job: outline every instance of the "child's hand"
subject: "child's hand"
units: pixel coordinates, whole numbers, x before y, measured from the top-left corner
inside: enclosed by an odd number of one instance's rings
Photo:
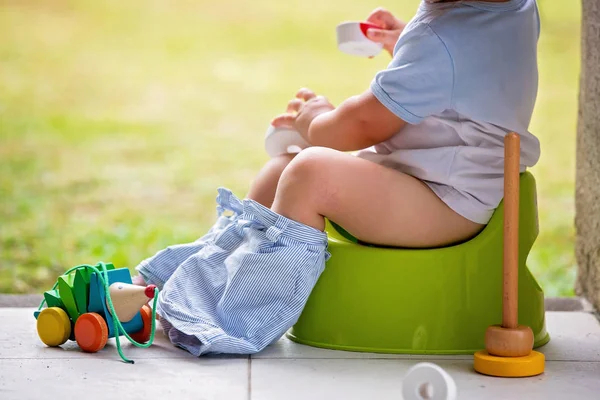
[[[367,19],[367,22],[380,26],[380,29],[371,28],[367,30],[367,37],[371,40],[378,43],[382,43],[385,49],[393,56],[393,51],[396,43],[406,24],[392,15],[390,12],[382,8],[377,8],[371,13]]]
[[[299,132],[302,137],[308,141],[308,133],[311,122],[319,115],[336,109],[324,96],[318,96],[312,91],[303,87],[296,93],[296,98],[290,101],[285,114],[282,114],[273,119],[271,123],[274,127],[288,126],[293,128]]]

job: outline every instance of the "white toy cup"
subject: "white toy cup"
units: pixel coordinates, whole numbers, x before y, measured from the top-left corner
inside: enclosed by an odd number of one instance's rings
[[[402,382],[402,394],[403,400],[456,400],[457,396],[457,390],[455,382],[449,374],[436,364],[426,362],[422,362],[415,365],[408,371]]]
[[[281,155],[298,153],[302,150],[311,146],[295,129],[284,127],[277,128],[271,125],[270,124],[265,136],[265,148],[269,156],[273,158]]]
[[[348,54],[357,56],[370,57],[378,55],[383,50],[383,44],[374,42],[367,38],[367,30],[370,28],[380,29],[380,27],[367,22],[361,22],[352,21],[339,24],[336,29],[338,49],[343,52]]]

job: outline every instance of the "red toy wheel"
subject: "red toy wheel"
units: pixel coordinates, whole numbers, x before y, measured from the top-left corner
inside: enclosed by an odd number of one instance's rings
[[[76,342],[81,349],[86,352],[97,352],[104,348],[108,339],[108,328],[105,320],[98,313],[85,313],[77,319],[74,329]]]
[[[143,326],[141,330],[130,335],[130,337],[139,343],[146,343],[150,338],[152,326],[152,311],[150,307],[145,304],[140,310],[141,318],[142,316]]]

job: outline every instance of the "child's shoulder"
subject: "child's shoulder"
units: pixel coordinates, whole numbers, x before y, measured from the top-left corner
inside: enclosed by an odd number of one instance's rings
[[[511,0],[504,2],[469,1],[434,3],[423,1],[420,5],[416,14],[407,27],[409,31],[414,30],[418,32],[429,28],[442,37],[458,37],[462,35],[485,35],[487,32],[497,34],[500,27],[507,28],[515,26],[534,26],[539,32],[539,17],[536,0]]]
[[[422,2],[416,14],[406,27],[402,35],[404,40],[398,42],[398,46],[425,36],[434,36],[436,40],[441,41],[449,52],[462,54],[465,50],[464,43],[469,43],[468,49],[485,46],[488,50],[493,47],[515,46],[515,43],[522,47],[533,48],[539,36],[540,26],[536,0],[510,0],[506,2],[467,1],[440,3],[432,3]]]

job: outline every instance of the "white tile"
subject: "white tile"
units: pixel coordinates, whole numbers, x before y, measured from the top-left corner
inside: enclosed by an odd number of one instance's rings
[[[430,357],[347,352],[320,349],[301,345],[284,338],[251,359],[251,372],[246,357],[208,357],[196,358],[170,344],[162,334],[158,334],[154,346],[148,349],[138,349],[126,344],[124,348],[126,355],[137,361],[135,365],[128,365],[121,362],[114,346],[110,344],[101,352],[94,354],[82,353],[73,342],[61,348],[48,348],[40,342],[35,331],[35,320],[30,309],[0,309],[0,396],[1,400],[64,397],[65,392],[86,393],[86,400],[100,398],[140,398],[145,394],[169,398],[244,399],[249,397],[248,372],[251,376],[252,399],[331,399],[400,398],[402,377],[411,366],[422,360],[434,362],[446,369],[454,378],[459,389],[459,399],[585,399],[600,398],[600,325],[591,313],[547,312],[547,324],[552,341],[541,349],[547,356],[546,373],[538,377],[523,379],[504,379],[481,376],[472,370],[471,355],[458,358],[435,356]]]
[[[545,354],[547,360],[580,361],[600,361],[600,324],[593,314],[582,312],[546,312],[547,324],[547,329],[551,338],[550,342],[546,345],[538,349]]]
[[[428,360],[453,359],[463,359],[467,360],[472,359],[472,355],[447,356],[439,355],[429,356],[401,354],[385,354],[375,353],[355,352],[325,349],[299,344],[290,340],[286,337],[280,338],[280,340],[266,348],[261,352],[252,356],[253,359],[350,359],[424,359]]]
[[[581,312],[547,312],[547,329],[551,336],[551,342],[540,349],[546,356],[547,360],[580,361],[600,361],[600,324],[592,314]],[[48,348],[38,339],[35,327],[35,320],[32,315],[33,309],[23,308],[0,308],[0,318],[3,322],[0,326],[0,358],[83,358],[91,356],[80,351],[75,342],[68,342],[60,348]],[[315,359],[417,359],[432,360],[459,359],[469,360],[473,357],[469,355],[455,356],[429,356],[350,352],[322,349],[298,344],[284,337],[260,353],[252,358]],[[134,347],[125,340],[121,340],[126,356],[134,359],[157,358],[180,358],[193,357],[186,352],[173,346],[158,327],[154,344],[151,348],[141,349]],[[104,350],[92,356],[97,358],[114,359],[119,358],[112,338]]]
[[[541,400],[561,400],[568,399],[579,400],[596,399],[600,398],[600,362],[577,362],[551,361],[546,363],[543,375],[527,378],[498,378],[479,375],[472,370],[472,364],[450,366],[440,363],[442,367],[447,368],[454,378],[459,389],[459,400],[475,399],[498,400],[514,399]]]
[[[109,340],[105,348],[98,353],[88,354],[81,351],[75,342],[69,341],[60,347],[50,348],[43,344],[37,335],[36,328],[36,321],[33,315],[33,309],[21,308],[0,308],[0,351],[0,359],[37,359],[76,358],[99,358],[113,360],[120,360],[114,338]],[[152,346],[148,348],[138,348],[129,343],[125,336],[121,337],[121,343],[125,356],[131,359],[172,358],[196,358],[187,352],[172,345],[168,339],[162,332],[159,324],[157,324],[155,339]]]
[[[343,359],[252,359],[251,384],[253,400],[306,399],[316,400],[325,399],[363,400],[367,398],[384,399],[400,399],[402,378],[407,371],[416,361],[405,360]],[[546,372],[538,377],[515,379],[494,378],[480,375],[473,371],[472,362],[463,360],[436,362],[451,375],[457,384],[460,400],[496,400],[513,399],[544,400],[572,398],[577,399],[594,399],[600,392],[600,363],[549,362],[546,366]]]
[[[404,360],[343,359],[342,359],[251,359],[251,378],[252,400],[296,400],[342,399],[346,400],[375,398],[380,399],[398,399],[401,387],[401,376],[408,370],[410,363]]]
[[[141,360],[132,365],[113,360],[91,358],[89,359],[45,359],[29,360],[4,359],[0,360],[0,398],[4,400],[28,400],[82,398],[86,400],[105,399],[200,399],[245,400],[248,396],[248,360],[196,358],[192,359],[165,359]]]

